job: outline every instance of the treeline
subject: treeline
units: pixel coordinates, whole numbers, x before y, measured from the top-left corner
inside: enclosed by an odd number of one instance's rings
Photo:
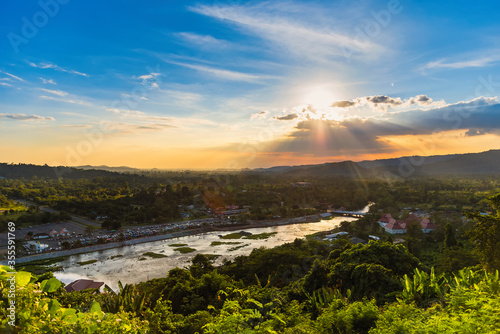
[[[348,239],[326,242],[311,238],[300,240],[271,249],[258,248],[248,256],[241,256],[218,267],[213,265],[214,257],[200,254],[194,257],[189,268],[171,270],[166,277],[133,285],[119,286],[118,292],[106,288],[104,294],[96,294],[93,290],[67,293],[50,273],[37,278],[20,270],[18,274],[19,289],[16,296],[16,305],[19,315],[14,332],[76,333],[84,330],[90,333],[252,333],[438,333],[447,332],[493,333],[499,330],[500,304],[499,251],[493,247],[500,242],[500,233],[494,227],[500,225],[500,211],[491,216],[474,216],[475,222],[468,237],[480,262],[474,268],[465,268],[465,262],[452,269],[435,269],[426,265],[403,244],[395,245],[388,242],[373,241],[368,244],[353,244]],[[446,250],[457,250],[461,247],[449,237],[445,236],[445,240],[440,244],[442,256]],[[0,303],[7,305],[8,284],[4,283]],[[500,209],[500,195],[489,198],[493,207]],[[9,329],[6,307],[2,307],[3,326]],[[0,271],[0,280],[4,281],[9,275],[5,266]]]
[[[329,208],[344,208],[357,211],[372,201],[377,204],[371,209],[375,212],[381,211],[397,214],[405,208],[433,211],[482,211],[492,211],[486,198],[500,190],[500,179],[492,177],[453,179],[449,178],[409,178],[400,182],[385,182],[377,180],[359,180],[344,178],[316,179],[296,179],[283,175],[274,175],[247,172],[224,174],[173,172],[169,177],[162,174],[127,179],[123,176],[74,179],[42,179],[35,177],[28,179],[0,179],[0,200],[25,199],[63,211],[88,217],[94,219],[99,216],[107,218],[106,226],[117,227],[124,224],[166,222],[179,219],[184,210],[194,217],[204,216],[209,208],[214,212],[221,212],[234,205],[249,211],[237,219],[241,221],[248,219],[260,220],[281,217],[295,217],[324,212]]]

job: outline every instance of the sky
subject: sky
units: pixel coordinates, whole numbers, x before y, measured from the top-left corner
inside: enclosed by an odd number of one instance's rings
[[[52,0],[29,1],[4,0],[0,4],[0,162],[77,166],[84,165],[129,166],[139,168],[183,169],[246,168],[310,164],[348,160],[358,161],[413,155],[430,155],[478,152],[499,148],[500,124],[500,26],[498,18],[500,3],[496,1],[429,1],[423,0],[355,1],[251,1],[229,0],[212,1]]]

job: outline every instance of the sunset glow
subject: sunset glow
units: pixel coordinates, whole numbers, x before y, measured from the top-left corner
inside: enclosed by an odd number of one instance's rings
[[[2,33],[0,63],[0,102],[1,162],[58,165],[99,165],[173,169],[251,168],[288,164],[308,164],[348,160],[356,161],[416,154],[423,155],[477,152],[498,148],[500,129],[500,104],[497,98],[500,89],[499,24],[491,14],[498,10],[498,4],[491,2],[462,11],[454,2],[413,1],[347,3],[318,0],[313,2],[239,2],[150,1],[146,7],[129,0],[124,5],[71,2],[59,4],[55,15],[48,15],[36,1],[28,4],[9,1],[1,5]],[[429,13],[447,13],[445,20],[430,18]],[[47,22],[32,22],[38,14],[47,16]]]

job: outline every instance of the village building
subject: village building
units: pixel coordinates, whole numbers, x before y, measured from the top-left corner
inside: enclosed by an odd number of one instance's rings
[[[98,289],[105,283],[103,282],[99,282],[91,280],[85,279],[79,279],[65,286],[64,288],[67,292],[80,291],[88,289]]]
[[[65,228],[64,228],[60,231],[59,235],[63,237],[68,237],[70,236],[70,232]]]
[[[49,238],[50,236],[49,234],[45,233],[38,233],[33,235],[33,239],[40,239]]]
[[[405,234],[407,231],[407,226],[413,223],[420,224],[423,233],[427,234],[437,229],[437,226],[431,222],[428,218],[420,219],[416,214],[412,213],[411,215],[404,220],[397,220],[393,218],[390,214],[382,214],[382,217],[378,221],[379,225],[383,227],[386,232],[392,234]]]
[[[388,214],[382,214],[382,216],[378,221],[378,222],[381,227],[385,227],[387,223],[389,223],[390,220],[394,218],[392,216],[389,212]]]

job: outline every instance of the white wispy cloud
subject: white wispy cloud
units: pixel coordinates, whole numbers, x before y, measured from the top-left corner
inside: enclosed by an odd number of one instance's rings
[[[93,106],[93,104],[86,102],[82,100],[75,99],[69,98],[63,99],[65,98],[60,98],[51,96],[41,95],[40,98],[47,100],[51,100],[55,101],[68,103],[75,104],[90,106]]]
[[[197,46],[205,47],[221,49],[225,49],[229,47],[235,47],[232,43],[228,41],[216,38],[210,35],[201,35],[193,33],[185,32],[178,33],[174,33],[174,36],[190,44],[199,45]]]
[[[36,120],[52,120],[50,121],[56,120],[52,117],[48,117],[36,115],[32,114],[33,115],[19,114],[20,113],[14,114],[10,114],[0,113],[0,118],[7,119],[23,121]]]
[[[58,65],[48,62],[41,62],[39,63],[29,62],[30,67],[45,69],[53,69],[59,71],[86,77],[89,77],[89,75],[85,73],[74,70],[64,68]]]
[[[41,88],[40,89],[40,90],[45,92],[51,94],[63,97],[68,95],[68,93],[63,91],[57,90],[52,90]]]
[[[12,85],[4,82],[0,82],[1,87],[2,86],[5,86],[12,87]]]
[[[492,65],[500,61],[500,56],[496,55],[494,56],[486,56],[460,61],[447,61],[447,59],[442,59],[430,62],[426,64],[421,68],[422,70],[435,69],[460,69],[465,68],[484,67]]]
[[[252,74],[241,72],[222,69],[204,65],[183,63],[166,60],[164,60],[170,63],[180,66],[188,68],[201,72],[206,73],[218,78],[231,81],[237,81],[255,83],[261,83],[265,80],[273,79],[277,79],[277,77],[268,75]]]
[[[313,22],[305,22],[304,16],[299,19],[290,16],[286,10],[291,4],[283,4],[282,8],[274,3],[267,2],[263,4],[234,6],[228,5],[200,5],[189,8],[194,12],[228,22],[268,42],[273,46],[277,46],[296,56],[317,61],[325,61],[346,56],[346,53],[372,56],[384,49],[372,40],[356,38],[355,31],[345,32],[340,29]],[[298,12],[302,9],[306,13],[311,7],[307,5],[294,4],[294,11]],[[324,14],[318,9],[316,14]]]
[[[2,73],[6,75],[19,81],[24,82],[25,80],[17,76],[7,72],[3,71],[0,70],[0,73]]]
[[[56,82],[52,79],[47,79],[40,77],[38,78],[43,82],[41,83],[48,84],[54,84],[55,86]]]

